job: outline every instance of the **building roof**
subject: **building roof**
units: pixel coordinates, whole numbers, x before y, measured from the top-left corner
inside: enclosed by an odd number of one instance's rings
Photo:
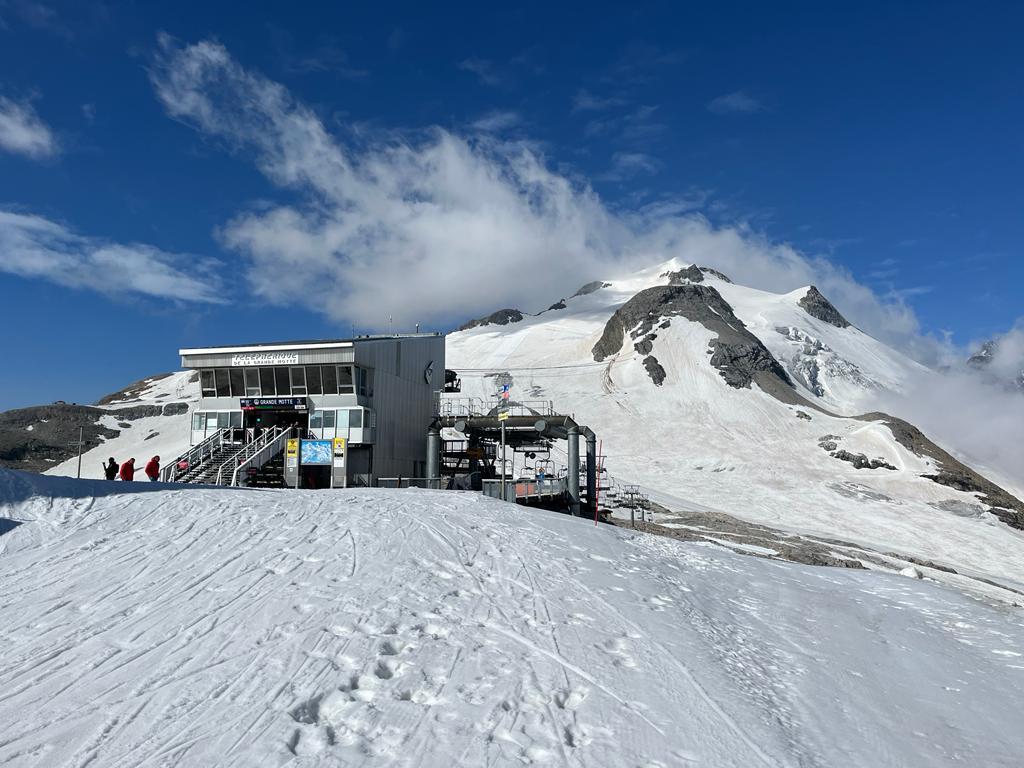
[[[444,335],[438,332],[424,333],[370,334],[357,336],[346,339],[296,340],[290,341],[261,342],[249,344],[235,345],[224,345],[179,349],[179,355],[190,355],[220,353],[266,352],[302,349],[322,349],[342,347],[349,347],[360,342],[401,339],[436,338]]]

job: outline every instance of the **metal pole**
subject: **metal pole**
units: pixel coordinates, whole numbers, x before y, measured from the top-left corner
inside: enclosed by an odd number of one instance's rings
[[[83,439],[84,427],[80,427],[80,431],[78,443],[78,452],[77,473],[76,477],[79,479],[81,478],[81,465],[82,453]]]
[[[506,493],[506,480],[505,473],[506,451],[506,435],[505,420],[501,420],[501,496],[502,500],[507,500]]]

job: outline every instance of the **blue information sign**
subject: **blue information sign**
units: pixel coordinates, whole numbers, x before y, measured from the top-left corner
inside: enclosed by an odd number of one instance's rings
[[[300,444],[300,463],[304,465],[332,465],[333,459],[333,440],[302,440]]]

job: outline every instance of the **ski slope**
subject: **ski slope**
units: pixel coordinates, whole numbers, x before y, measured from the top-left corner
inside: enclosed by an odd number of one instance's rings
[[[851,541],[881,552],[894,551],[953,567],[961,573],[1024,590],[1024,533],[1004,525],[977,503],[976,497],[920,477],[935,471],[933,464],[902,447],[883,424],[835,416],[814,408],[787,405],[756,388],[730,388],[709,361],[708,343],[717,336],[699,323],[674,316],[668,329],[658,329],[653,354],[666,371],[665,385],[656,387],[627,337],[619,354],[599,364],[591,352],[613,312],[644,288],[667,284],[666,272],[687,266],[674,260],[620,279],[609,279],[605,288],[566,300],[566,309],[547,311],[507,326],[485,325],[448,336],[447,365],[461,373],[463,395],[495,403],[497,374],[510,374],[514,400],[544,399],[593,428],[603,442],[608,473],[626,483],[639,483],[655,496],[670,500],[673,509],[713,509],[777,529]],[[776,328],[796,328],[822,342],[863,376],[849,376],[849,366],[822,366],[827,398],[799,389],[815,405],[856,414],[874,387],[898,389],[909,376],[920,375],[921,367],[852,327],[841,329],[812,318],[797,305],[803,293],[776,295],[706,277],[783,365],[793,343]],[[884,460],[896,469],[863,470],[832,457],[818,445],[826,435],[842,449]],[[1007,591],[1001,598],[1016,602],[1020,595]]]
[[[73,480],[0,471],[0,515],[25,522],[0,538],[0,649],[0,765],[49,768],[137,766],[608,766],[1019,766],[1024,758],[1024,731],[1019,726],[1020,691],[1024,688],[1024,629],[1019,612],[994,609],[941,586],[890,574],[816,568],[739,556],[711,546],[689,545],[455,492],[369,490],[322,492],[204,489]]]
[[[82,460],[82,478],[103,478],[102,467],[111,456],[121,463],[132,457],[136,458],[136,467],[142,467],[149,458],[159,455],[165,463],[189,449],[191,416],[200,395],[198,383],[191,381],[194,371],[177,371],[163,378],[153,380],[144,388],[121,400],[102,406],[111,413],[101,418],[102,423],[109,428],[120,430],[119,435],[84,453]],[[142,405],[161,406],[170,403],[186,403],[189,412],[174,416],[161,415],[129,420],[120,419],[116,412]],[[72,477],[76,475],[78,461],[76,457],[49,468],[45,474]]]

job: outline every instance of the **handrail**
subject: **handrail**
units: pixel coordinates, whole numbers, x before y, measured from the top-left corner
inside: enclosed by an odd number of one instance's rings
[[[239,483],[239,475],[243,469],[247,469],[259,459],[269,460],[284,450],[285,444],[291,436],[293,427],[283,430],[275,427],[268,440],[258,440],[252,444],[254,450],[252,455],[240,463],[231,474],[231,485],[236,487]],[[263,460],[256,468],[261,467],[267,462]],[[256,448],[256,442],[264,442]]]
[[[165,465],[161,470],[161,480],[165,482],[172,482],[178,464],[182,461],[187,461],[190,470],[203,461],[207,455],[212,455],[223,444],[223,440],[229,429],[223,429],[215,432],[198,444]]]
[[[243,446],[229,457],[219,466],[216,478],[216,485],[222,485],[225,478],[225,470],[231,465],[235,465],[235,470],[232,474],[232,485],[237,474],[237,467],[240,462],[239,457],[243,457],[241,461],[247,461],[281,433],[281,427],[274,427],[264,433],[256,440]]]

